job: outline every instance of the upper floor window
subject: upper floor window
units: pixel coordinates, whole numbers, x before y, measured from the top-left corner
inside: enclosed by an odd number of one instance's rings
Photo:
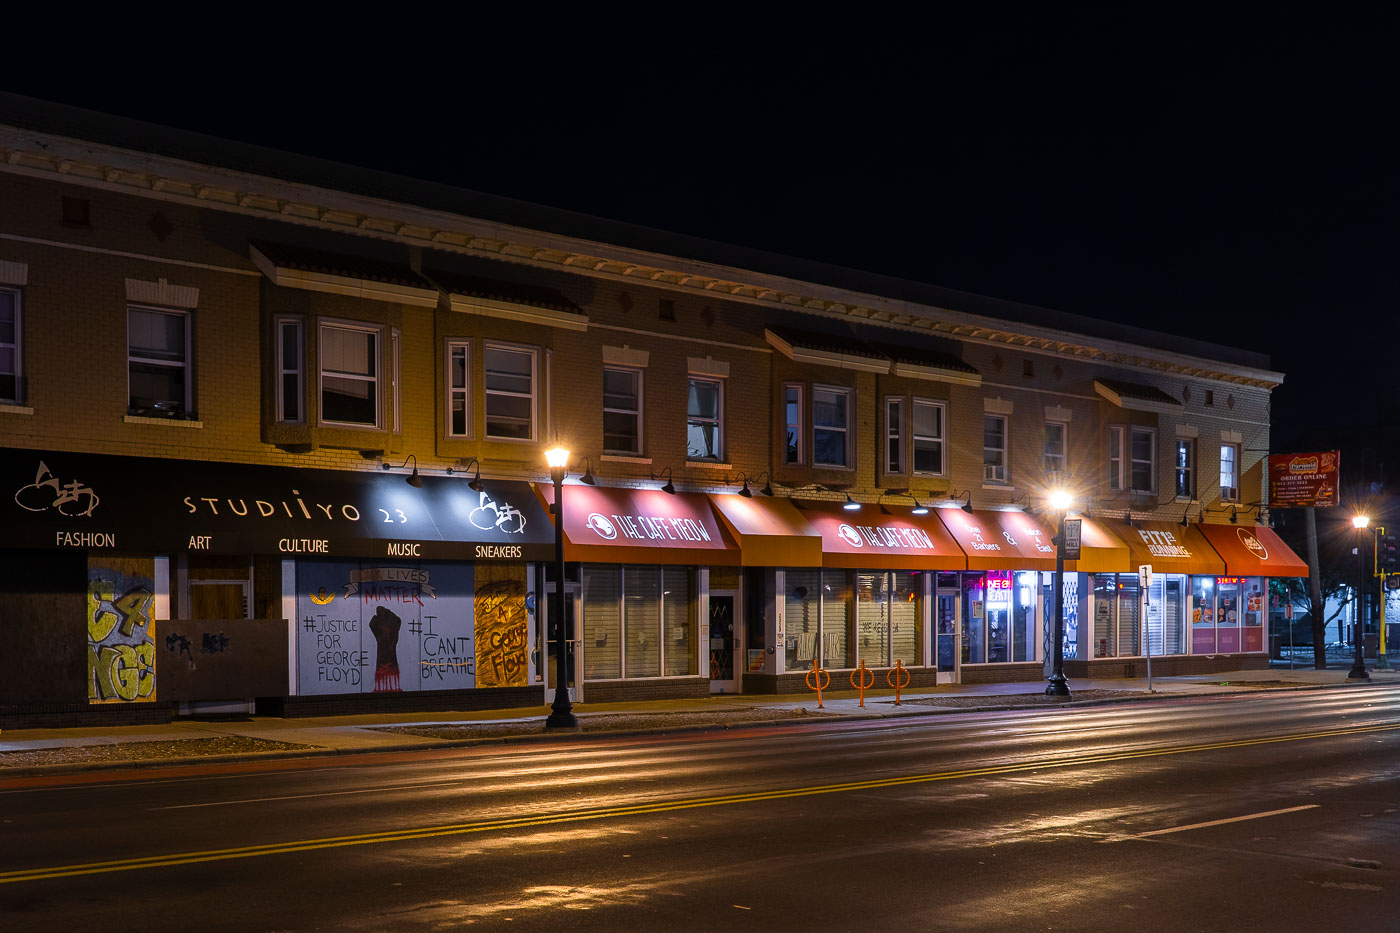
[[[287,423],[296,423],[304,420],[303,405],[304,394],[303,367],[304,352],[302,321],[296,318],[277,318],[275,322],[278,379],[277,384],[277,421]]]
[[[603,373],[603,449],[606,454],[639,455],[641,451],[642,425],[642,371],[630,368],[605,367]]]
[[[532,349],[496,344],[486,344],[484,351],[486,425],[485,435],[489,439],[532,440],[536,438],[535,412],[538,391],[537,352]]]
[[[128,338],[129,414],[184,418],[193,417],[190,327],[190,312],[131,306],[128,310]]]
[[[1239,446],[1234,444],[1222,444],[1220,450],[1220,497],[1222,502],[1235,502],[1239,500]]]
[[[886,453],[885,472],[892,474],[901,474],[905,472],[903,433],[903,398],[891,397],[886,399],[885,433],[886,441]]]
[[[850,403],[851,393],[849,389],[818,386],[812,388],[813,452],[813,466],[848,466]]]
[[[1067,468],[1067,426],[1064,422],[1048,421],[1045,424],[1045,445],[1044,449],[1045,469],[1048,473],[1064,473]]]
[[[1179,438],[1176,443],[1175,474],[1175,496],[1178,498],[1195,499],[1195,440]]]
[[[984,415],[984,483],[1003,484],[1008,483],[1007,444],[1007,419],[1004,415]]]
[[[946,411],[945,403],[915,398],[912,403],[913,427],[912,447],[913,451],[913,470],[915,474],[936,475],[941,476],[945,473],[944,454]]]
[[[470,365],[470,343],[454,341],[448,343],[446,349],[445,409],[446,415],[446,434],[450,437],[469,437],[471,430],[471,412],[469,387]]]
[[[1133,427],[1130,432],[1130,473],[1131,489],[1135,492],[1155,492],[1156,488],[1156,432],[1151,429]]]
[[[320,326],[320,421],[330,424],[375,428],[380,426],[380,329],[343,323],[322,322]]]
[[[0,287],[0,402],[18,403],[20,399],[21,384],[21,310],[20,293],[18,289]]]
[[[784,396],[784,419],[785,433],[783,463],[787,465],[801,464],[803,460],[802,433],[802,399],[803,387],[799,384],[785,384],[783,388]]]
[[[687,399],[687,460],[722,460],[723,440],[723,384],[721,380],[695,377],[689,379]]]

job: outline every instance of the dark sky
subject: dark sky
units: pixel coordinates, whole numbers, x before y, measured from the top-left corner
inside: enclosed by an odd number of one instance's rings
[[[532,5],[514,20],[471,4],[138,4],[40,15],[17,10],[0,85],[7,90],[605,216],[1265,351],[1289,378],[1274,403],[1275,446],[1332,444],[1339,426],[1397,417],[1384,350],[1398,298],[1396,15],[1170,15],[1123,11],[960,14],[869,21],[801,16],[761,21],[745,8],[599,6],[555,12]]]

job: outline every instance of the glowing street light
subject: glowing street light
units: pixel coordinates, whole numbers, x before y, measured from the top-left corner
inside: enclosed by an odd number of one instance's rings
[[[1064,609],[1063,600],[1063,587],[1065,528],[1066,513],[1073,503],[1073,497],[1070,492],[1062,488],[1057,488],[1048,493],[1047,504],[1056,515],[1057,531],[1053,541],[1056,547],[1056,567],[1054,577],[1054,613],[1055,623],[1052,650],[1053,667],[1045,692],[1046,696],[1068,697],[1071,693],[1063,672]]]
[[[556,687],[552,710],[545,723],[546,730],[577,731],[579,727],[577,719],[572,712],[572,707],[568,692],[568,671],[566,617],[564,605],[564,578],[565,574],[563,536],[563,484],[571,452],[560,444],[545,450],[546,463],[549,467],[554,490],[555,542],[556,551],[554,567],[555,585],[552,615],[554,619],[557,651],[556,660]]]
[[[1357,545],[1355,549],[1357,556],[1357,578],[1355,623],[1353,631],[1355,652],[1353,668],[1347,673],[1348,680],[1369,681],[1370,677],[1364,665],[1364,627],[1363,594],[1366,583],[1365,560],[1365,546],[1368,536],[1367,531],[1370,520],[1366,514],[1358,514],[1352,517],[1352,523],[1357,533]]]

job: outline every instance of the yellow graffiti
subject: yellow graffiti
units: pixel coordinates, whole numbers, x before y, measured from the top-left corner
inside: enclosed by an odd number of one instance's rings
[[[325,588],[321,587],[317,593],[309,596],[310,600],[317,605],[327,605],[334,601],[336,595],[332,594],[327,594]]]
[[[89,646],[88,662],[89,699],[93,701],[118,700],[127,701],[152,698],[155,690],[155,645],[148,642],[141,645]]]
[[[114,583],[103,579],[93,579],[89,584],[87,601],[88,605],[88,623],[89,641],[99,643],[107,639],[119,625],[122,637],[131,638],[136,630],[148,627],[154,596],[149,588],[137,585],[116,600]]]
[[[525,686],[527,679],[527,612],[525,602],[525,576],[523,567],[478,565],[476,569],[475,616],[476,675],[478,687],[507,686]]]

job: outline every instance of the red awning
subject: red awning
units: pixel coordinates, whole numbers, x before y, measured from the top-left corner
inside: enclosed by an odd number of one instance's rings
[[[1196,526],[1224,560],[1227,574],[1238,576],[1308,577],[1308,565],[1292,551],[1270,527],[1226,524],[1197,524]]]
[[[569,561],[604,563],[715,565],[739,565],[739,550],[717,520],[708,497],[702,494],[668,494],[659,490],[594,487],[570,484],[563,488],[565,557]],[[537,483],[536,490],[546,503],[553,503],[553,486]]]
[[[802,516],[822,538],[822,566],[837,568],[885,570],[963,570],[967,566],[964,554],[933,513],[914,515],[910,507],[865,505],[860,511],[846,511],[836,502],[795,501]]]
[[[960,509],[947,508],[936,510],[940,519],[967,557],[967,565],[969,570],[1055,570],[1055,550],[1052,542],[1053,534],[1032,515],[1017,511],[976,510],[970,513]]]

